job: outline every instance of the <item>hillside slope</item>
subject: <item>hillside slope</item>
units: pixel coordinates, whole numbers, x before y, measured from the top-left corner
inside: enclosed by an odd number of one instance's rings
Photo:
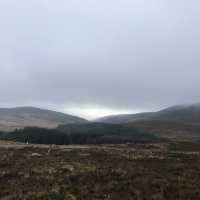
[[[135,128],[141,130],[142,130],[148,133],[152,133],[160,137],[174,139],[178,140],[179,139],[195,139],[200,138],[200,124],[192,124],[180,122],[169,121],[163,120],[164,121],[158,120],[144,120],[142,121],[137,121],[129,123],[126,124],[127,127]]]
[[[87,122],[87,120],[77,117],[70,115],[65,114],[58,112],[38,108],[30,107],[19,107],[15,108],[0,108],[0,131],[11,131],[17,128],[31,127],[35,126],[36,127],[51,128],[55,128],[59,125],[62,124],[79,123],[83,123]]]
[[[180,122],[189,123],[200,124],[200,104],[194,104],[190,105],[183,105],[170,107],[166,109],[161,110],[157,112],[142,113],[136,114],[122,115],[110,116],[98,119],[97,121],[99,122],[110,123],[118,124],[123,123],[127,123],[144,120],[156,120],[169,121]]]

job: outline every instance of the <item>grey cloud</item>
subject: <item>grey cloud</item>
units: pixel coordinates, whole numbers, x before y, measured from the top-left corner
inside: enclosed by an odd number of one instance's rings
[[[0,82],[0,90],[1,94],[0,105],[6,105],[15,106],[19,104],[39,103],[53,105],[58,107],[73,104],[80,105],[97,105],[118,109],[144,109],[151,110],[178,103],[200,102],[200,81],[199,77],[200,69],[200,34],[199,21],[200,23],[199,1],[177,0],[173,1],[163,0],[115,0],[105,1],[89,0],[85,1],[77,0],[60,0],[56,1],[50,0],[32,0],[28,1],[22,0],[0,0],[0,71],[1,75]]]

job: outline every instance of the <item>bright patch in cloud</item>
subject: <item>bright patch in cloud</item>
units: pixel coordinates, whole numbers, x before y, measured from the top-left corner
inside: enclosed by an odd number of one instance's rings
[[[72,106],[65,108],[61,110],[61,111],[65,113],[74,115],[79,116],[85,118],[89,120],[93,120],[98,118],[110,115],[127,114],[137,113],[141,111],[137,110],[139,111],[133,110],[127,110],[119,109],[121,110],[115,109],[107,108],[95,106],[96,107],[91,107],[87,106],[81,107]]]

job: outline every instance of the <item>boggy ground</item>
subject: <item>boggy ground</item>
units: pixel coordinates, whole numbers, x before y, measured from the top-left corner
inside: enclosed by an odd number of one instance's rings
[[[57,146],[27,145],[0,143],[0,200],[7,200],[68,200],[139,200],[200,200],[200,142],[180,142],[171,144],[127,145],[109,145],[87,146]]]

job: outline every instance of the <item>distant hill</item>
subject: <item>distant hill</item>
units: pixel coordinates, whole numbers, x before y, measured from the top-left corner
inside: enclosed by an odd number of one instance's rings
[[[158,111],[159,112],[154,112],[134,114],[122,115],[110,116],[98,119],[97,121],[100,122],[117,124],[128,123],[137,121],[148,120],[156,120],[167,121],[182,122],[187,123],[200,124],[200,104],[193,104],[191,105],[183,105],[170,107],[166,109]]]
[[[122,125],[107,124],[99,123],[88,123],[84,124],[75,124],[61,125],[56,129],[50,129],[30,127],[5,133],[0,133],[0,139],[21,142],[26,142],[40,144],[98,144],[105,144],[136,143],[159,142],[164,140],[158,137],[157,137],[152,134],[141,131],[134,128],[130,128]]]
[[[17,128],[32,127],[34,127],[55,128],[59,125],[61,124],[80,123],[84,123],[88,121],[86,120],[78,117],[49,110],[42,109],[33,107],[18,107],[16,108],[0,108],[0,131],[11,131]]]

